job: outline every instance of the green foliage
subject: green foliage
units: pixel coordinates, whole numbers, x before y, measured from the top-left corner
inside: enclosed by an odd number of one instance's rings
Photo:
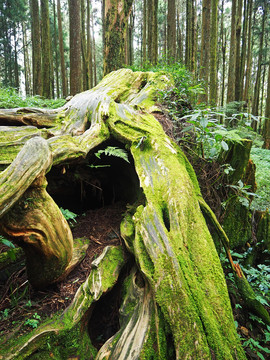
[[[61,211],[64,217],[68,222],[71,226],[75,226],[74,225],[77,221],[76,222],[76,217],[78,216],[77,214],[73,212],[68,209],[64,209],[61,207],[60,206],[60,211]]]
[[[270,354],[270,350],[267,348],[260,345],[259,341],[254,339],[251,336],[250,338],[243,342],[243,346],[246,347],[250,348],[259,358],[263,360],[268,359],[260,352],[266,352],[264,353]]]
[[[249,191],[249,190],[251,187],[251,185],[244,185],[244,184],[240,179],[237,184],[238,185],[226,185],[235,191],[235,195],[232,197],[237,197],[240,203],[244,206],[248,208],[250,208],[249,207],[251,203],[251,198],[259,198],[259,195],[255,193]],[[226,206],[227,202],[228,202],[233,198],[231,197],[229,197],[226,201],[221,204],[224,206]]]
[[[164,61],[160,61],[157,65],[153,65],[147,62],[141,67],[131,66],[130,68],[134,71],[143,71],[164,72],[170,77],[172,77],[175,86],[160,92],[159,97],[159,102],[165,103],[171,115],[176,116],[182,116],[186,112],[188,107],[190,108],[189,102],[196,99],[193,96],[203,92],[201,84],[195,82],[191,73],[187,70],[183,64],[176,62],[169,64]]]
[[[9,247],[9,251],[8,249],[7,253],[11,260],[15,260],[16,258],[14,250],[15,248],[14,244],[9,240],[0,235],[0,243],[1,243],[6,246]]]
[[[120,158],[129,163],[128,156],[127,152],[123,149],[115,147],[109,146],[104,149],[102,149],[95,153],[96,157],[100,158],[102,154],[109,156],[119,157]]]
[[[257,243],[246,251],[242,253],[231,251],[232,257],[240,264],[242,269],[246,276],[247,280],[250,284],[255,292],[256,298],[262,305],[269,306],[270,302],[270,266],[263,264],[259,264],[255,267],[249,265],[245,266],[245,262],[252,253],[260,251],[261,243]],[[264,354],[270,354],[269,348],[263,345],[269,345],[270,337],[270,326],[265,324],[262,319],[252,313],[247,312],[246,315],[248,315],[249,321],[247,325],[252,332],[254,325],[259,325],[260,331],[264,336],[256,333],[256,337],[254,336],[247,339],[242,339],[244,348],[248,348],[261,359],[268,359],[269,355]],[[229,262],[224,252],[220,253],[220,259],[224,269],[230,290],[232,292],[237,296],[235,279],[230,267]],[[235,308],[237,309],[242,308],[240,304],[236,304]]]
[[[266,149],[256,148],[251,148],[251,158],[256,166],[256,172],[257,194],[259,195],[252,203],[252,209],[259,210],[263,211],[270,208],[270,177],[266,175],[270,173],[270,150]]]
[[[3,320],[8,318],[10,309],[8,308],[4,309],[4,310],[0,312],[0,320]]]
[[[12,88],[1,88],[0,86],[0,108],[8,108],[27,107],[50,108],[56,108],[60,107],[64,105],[66,101],[63,99],[43,99],[43,98],[39,96],[35,96],[29,97],[24,98],[18,94],[16,90]]]
[[[27,319],[24,323],[25,326],[28,326],[33,328],[33,329],[37,328],[40,322],[41,318],[37,313],[34,313],[32,317],[32,318]]]

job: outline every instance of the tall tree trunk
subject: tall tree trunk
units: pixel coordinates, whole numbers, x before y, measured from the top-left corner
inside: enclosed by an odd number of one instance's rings
[[[29,59],[28,46],[28,40],[27,35],[25,22],[22,22],[23,41],[24,62],[24,69],[25,83],[25,87],[26,95],[30,96],[29,95],[31,94],[30,87],[31,80],[30,67]]]
[[[192,1],[186,1],[186,31],[185,50],[185,64],[188,70],[191,70],[191,66],[192,46],[192,4],[193,0]]]
[[[228,76],[227,97],[227,103],[231,102],[235,100],[235,78],[236,56],[236,12],[237,0],[232,0],[231,19],[231,27],[230,48],[229,65]]]
[[[237,3],[237,9],[236,30],[236,52],[235,57],[236,57],[235,78],[235,100],[237,101],[241,100],[241,36],[242,22],[242,18],[243,0],[238,0]]]
[[[240,76],[240,87],[239,85],[240,91],[239,100],[243,100],[244,84],[244,76],[246,63],[247,57],[247,49],[248,29],[248,0],[244,0],[244,12],[243,23],[242,40],[241,57]]]
[[[226,29],[224,29],[224,0],[222,0],[221,9],[221,42],[222,62],[222,77],[221,94],[220,103],[222,107],[224,106],[225,94],[225,88],[226,68],[226,49],[227,45],[226,34]]]
[[[89,89],[93,87],[93,66],[92,47],[91,28],[91,15],[90,10],[91,0],[87,0],[87,81]]]
[[[133,0],[104,0],[103,7],[104,5],[104,21],[103,25],[104,29],[104,75],[105,75],[112,71],[121,68],[125,61],[125,48],[126,28],[128,24],[128,20],[130,13],[132,9],[132,4]]]
[[[54,23],[54,44],[55,62],[55,67],[56,85],[56,94],[57,98],[60,98],[60,93],[59,76],[59,61],[58,44],[58,40],[57,31],[56,20],[57,16],[56,11],[56,5],[55,0],[53,0],[53,5]]]
[[[158,40],[157,27],[158,3],[158,0],[148,0],[148,19],[147,17],[148,27],[147,31],[148,35],[147,37],[148,47],[148,60],[150,63],[155,65],[157,63],[158,51],[158,43],[157,38]]]
[[[270,149],[270,65],[269,63],[268,70],[268,74],[267,93],[266,103],[265,114],[264,135],[264,148],[269,149]]]
[[[20,86],[19,79],[19,70],[18,61],[17,44],[17,36],[16,25],[14,24],[13,28],[14,46],[14,77],[15,83],[14,81],[15,87],[18,91]]]
[[[147,39],[148,31],[147,33],[148,26],[147,7],[147,0],[143,0],[143,28],[142,45],[142,56],[143,64],[147,63],[146,62],[147,56]]]
[[[176,45],[177,51],[177,60],[183,62],[183,37],[181,29],[180,18],[180,10],[178,5],[177,8],[177,47]]]
[[[258,59],[257,66],[256,79],[255,83],[253,99],[252,108],[252,114],[257,116],[259,113],[260,92],[261,80],[262,60],[263,54],[264,37],[265,31],[266,9],[266,6],[263,10],[262,21],[262,29],[260,35],[260,41]],[[258,122],[253,120],[252,124],[253,130],[257,130],[257,126]]]
[[[218,89],[217,82],[217,46],[218,24],[218,0],[211,0],[211,23],[210,46],[210,82],[209,97],[209,101],[211,106],[217,106],[217,93]]]
[[[245,84],[243,96],[243,100],[244,100],[246,104],[245,106],[247,107],[249,103],[249,93],[250,83],[251,73],[252,53],[252,18],[253,0],[248,0],[248,39],[247,44],[248,42],[247,55],[246,73],[245,76]]]
[[[176,4],[175,0],[168,0],[167,15],[167,58],[169,63],[172,63],[176,61]]]
[[[134,14],[133,10],[132,10],[128,19],[128,20],[126,28],[125,48],[125,65],[132,65],[133,61],[133,37],[134,19]]]
[[[196,73],[197,63],[197,20],[197,0],[193,0],[192,3],[192,46],[191,65],[191,70],[194,74]]]
[[[73,95],[81,91],[82,76],[81,65],[81,15],[80,4],[81,0],[69,0],[69,14],[70,36],[70,94]]]
[[[202,7],[202,27],[201,44],[200,67],[200,71],[199,76],[200,80],[203,80],[204,84],[204,88],[205,94],[200,94],[199,99],[200,102],[208,103],[209,81],[209,72],[210,50],[210,33],[211,11],[211,1],[207,0],[203,0]]]
[[[38,0],[30,0],[31,8],[31,25],[32,47],[32,56],[33,78],[33,95],[42,95],[42,89],[41,66],[41,38],[40,31],[39,8],[39,4]]]
[[[62,91],[62,95],[65,99],[67,95],[68,94],[67,89],[66,68],[65,64],[64,49],[63,33],[62,26],[62,20],[61,9],[60,0],[57,0],[57,7],[58,27],[58,31],[59,45],[60,57],[61,75]]]
[[[46,98],[52,98],[52,79],[53,78],[52,69],[51,43],[50,27],[49,18],[49,5],[48,0],[41,0],[41,28],[42,50],[42,95]]]
[[[82,62],[82,88],[83,90],[87,90],[88,86],[87,81],[87,49],[85,29],[85,0],[81,0],[81,42]]]
[[[92,34],[92,44],[93,62],[93,79],[94,85],[97,85],[97,72],[96,55],[96,47],[95,43],[94,28],[94,21],[93,12],[91,12],[91,16]]]

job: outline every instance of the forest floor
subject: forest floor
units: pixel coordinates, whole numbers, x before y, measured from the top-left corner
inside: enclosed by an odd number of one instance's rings
[[[0,336],[6,343],[16,331],[16,335],[27,332],[38,325],[39,321],[52,317],[54,313],[64,311],[71,302],[77,290],[90,274],[92,261],[101,254],[104,248],[109,245],[117,245],[121,244],[120,227],[122,216],[126,208],[125,204],[120,202],[95,210],[89,210],[84,214],[78,217],[75,225],[72,229],[74,239],[85,237],[91,239],[85,257],[81,262],[68,276],[64,281],[53,285],[42,291],[34,290],[27,280],[26,269],[23,260],[14,271],[9,272],[6,279],[0,281]],[[6,251],[5,247],[1,245],[0,251]]]

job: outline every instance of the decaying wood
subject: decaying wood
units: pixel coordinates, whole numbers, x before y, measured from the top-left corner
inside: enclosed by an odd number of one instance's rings
[[[0,187],[7,189],[0,194],[1,232],[23,241],[23,247],[46,254],[53,254],[54,245],[61,246],[51,260],[56,273],[50,281],[54,281],[64,273],[71,258],[72,240],[64,222],[52,201],[48,199],[43,180],[50,167],[65,166],[84,160],[109,140],[116,141],[128,150],[139,180],[141,200],[129,206],[121,226],[121,235],[129,252],[136,258],[136,265],[123,282],[123,300],[120,310],[120,330],[102,346],[98,352],[92,344],[86,330],[92,311],[92,304],[117,281],[120,269],[123,265],[123,256],[118,252],[110,259],[111,250],[104,253],[100,259],[93,264],[94,269],[89,278],[82,286],[64,315],[38,329],[29,337],[4,348],[5,359],[34,359],[38,356],[47,356],[61,352],[61,359],[67,359],[71,356],[83,359],[136,359],[140,358],[179,359],[245,359],[235,328],[225,280],[216,249],[200,208],[204,203],[194,171],[183,153],[165,134],[161,126],[151,113],[158,110],[153,103],[158,90],[170,85],[170,80],[163,74],[134,72],[124,69],[110,74],[94,89],[77,95],[61,109],[54,126],[33,131],[26,137],[11,138],[2,148],[14,150],[9,160],[0,156],[0,165],[7,168],[0,174]],[[73,337],[71,353],[63,353],[58,349],[68,347],[70,333]],[[22,205],[28,198],[28,191],[34,200],[32,204],[23,209]],[[39,226],[45,226],[47,231],[52,232],[53,246],[47,239],[46,232]],[[112,265],[109,277],[101,262]],[[43,149],[34,153],[31,149],[32,144]],[[14,127],[4,127],[3,132],[14,131]],[[58,216],[60,229],[54,225]],[[36,277],[40,274],[39,268],[35,267]],[[50,343],[50,351],[44,345]],[[37,182],[42,185],[37,191]],[[46,204],[43,215],[42,204]],[[30,273],[31,264],[29,260],[28,267]],[[54,263],[56,257],[59,265]],[[35,214],[40,211],[36,219]]]

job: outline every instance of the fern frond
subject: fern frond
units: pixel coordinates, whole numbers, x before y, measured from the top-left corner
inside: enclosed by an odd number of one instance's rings
[[[95,154],[100,160],[100,155],[104,153],[105,155],[109,156],[113,156],[118,157],[126,161],[127,162],[129,162],[128,157],[128,156],[127,152],[123,149],[116,147],[109,146],[105,149],[100,150]]]

